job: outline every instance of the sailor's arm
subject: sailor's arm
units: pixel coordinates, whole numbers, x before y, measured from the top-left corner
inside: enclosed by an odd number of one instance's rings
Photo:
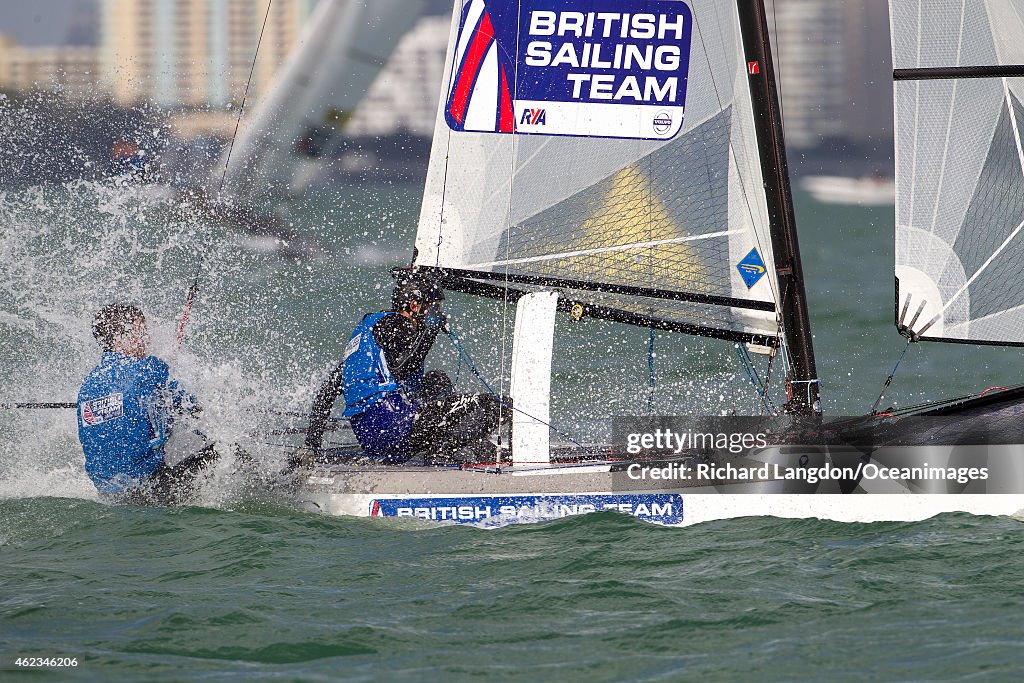
[[[392,374],[397,381],[404,381],[421,370],[428,354],[436,340],[439,330],[439,326],[418,325],[411,320],[398,316],[390,316],[377,323],[374,327],[374,337],[384,353]]]
[[[341,361],[334,369],[321,385],[314,399],[310,413],[310,419],[305,442],[306,447],[317,449],[321,447],[324,433],[335,402],[342,392],[344,361]]]

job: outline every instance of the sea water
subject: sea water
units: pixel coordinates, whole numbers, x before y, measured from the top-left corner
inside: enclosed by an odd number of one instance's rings
[[[1018,520],[947,516],[912,524],[855,525],[748,518],[677,530],[652,527],[612,513],[519,528],[483,530],[330,518],[301,511],[285,497],[266,493],[236,474],[230,453],[201,491],[198,506],[182,509],[114,507],[101,503],[83,472],[74,411],[3,411],[0,415],[0,679],[103,680],[652,680],[818,679],[1011,680],[1020,677],[1024,630],[1019,614],[1023,528]],[[391,268],[409,263],[418,212],[419,186],[383,184],[322,188],[289,205],[282,220],[316,244],[286,259],[279,244],[213,221],[204,210],[156,186],[74,181],[0,191],[0,401],[73,401],[82,378],[99,356],[89,328],[92,313],[110,301],[134,301],[147,312],[159,354],[205,408],[199,427],[218,444],[239,444],[270,474],[283,463],[315,389],[340,354],[360,315],[388,307]],[[559,321],[555,355],[553,422],[573,436],[600,438],[612,415],[748,412],[759,404],[730,344],[657,333],[651,387],[648,332],[592,321]],[[893,328],[892,210],[821,207],[798,195],[798,213],[825,410],[832,414],[862,414],[869,409],[904,344]],[[1017,351],[929,345],[911,349],[884,404],[908,403],[1021,382],[1023,367]],[[499,304],[452,294],[444,305],[482,374],[500,389],[506,388],[513,311]],[[442,338],[430,362],[447,370],[465,391],[482,390]],[[181,348],[174,341],[185,295],[198,269],[200,290]],[[74,658],[77,666],[32,671],[16,665],[17,658]],[[182,457],[195,444],[179,438],[169,457]],[[328,436],[332,443],[352,441],[342,428]]]

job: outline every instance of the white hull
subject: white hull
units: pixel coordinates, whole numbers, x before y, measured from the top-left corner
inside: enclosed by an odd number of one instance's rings
[[[1024,514],[1024,479],[1021,446],[918,447],[881,448],[873,453],[871,467],[905,468],[930,463],[941,468],[963,465],[985,469],[985,477],[974,481],[934,480],[902,481],[860,473],[860,451],[833,447],[772,447],[727,462],[736,469],[725,477],[702,478],[689,461],[687,474],[666,478],[638,478],[627,463],[591,461],[572,464],[511,467],[498,472],[484,468],[464,470],[446,468],[321,466],[314,469],[301,486],[297,497],[309,508],[326,514],[362,517],[410,517],[434,522],[493,526],[542,521],[606,510],[618,511],[663,526],[685,526],[714,520],[753,516],[857,522],[916,521],[949,512],[1002,516]],[[808,469],[834,474],[811,477],[793,475]]]
[[[713,521],[746,517],[773,517],[787,519],[817,519],[848,523],[901,522],[921,521],[944,513],[964,513],[987,516],[1024,516],[1024,495],[1004,494],[884,494],[854,495],[832,494],[757,494],[701,492],[677,490],[682,508],[682,519],[675,523],[652,523],[681,527]],[[408,507],[409,513],[400,516],[447,524],[468,524],[487,527],[495,527],[527,522],[542,522],[580,514],[562,507],[555,507],[547,514],[536,514],[535,508],[517,516],[475,515],[473,519],[458,519],[459,509],[471,501],[475,508],[494,507],[495,497],[484,494],[479,496],[433,496],[439,505],[431,507]],[[302,497],[309,510],[337,516],[371,517],[374,503],[382,496],[370,494],[315,494]],[[606,491],[589,494],[573,493],[564,497],[585,499],[591,496],[608,495]],[[387,497],[408,500],[421,497],[406,494]],[[451,506],[444,506],[445,498],[454,502]],[[536,494],[537,498],[552,494]],[[633,513],[619,509],[624,515]]]

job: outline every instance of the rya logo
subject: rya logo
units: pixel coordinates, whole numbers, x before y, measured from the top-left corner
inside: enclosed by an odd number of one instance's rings
[[[523,110],[522,116],[520,122],[521,125],[546,125],[546,109],[532,109],[528,108]]]

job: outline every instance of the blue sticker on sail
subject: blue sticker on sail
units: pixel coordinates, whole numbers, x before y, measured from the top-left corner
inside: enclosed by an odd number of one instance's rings
[[[457,40],[450,48],[452,65],[445,109],[445,118],[451,130],[462,131],[669,140],[682,130],[694,19],[688,4],[679,0],[521,0],[464,0]]]
[[[737,266],[740,274],[748,289],[753,287],[766,273],[766,267],[761,257],[755,247]]]
[[[683,522],[683,502],[680,494],[614,494],[598,495],[585,494],[581,495],[519,496],[476,496],[420,498],[393,498],[375,499],[370,504],[370,517],[414,517],[431,521],[476,524],[507,524],[542,521],[607,510],[615,510],[655,524],[677,525]]]

